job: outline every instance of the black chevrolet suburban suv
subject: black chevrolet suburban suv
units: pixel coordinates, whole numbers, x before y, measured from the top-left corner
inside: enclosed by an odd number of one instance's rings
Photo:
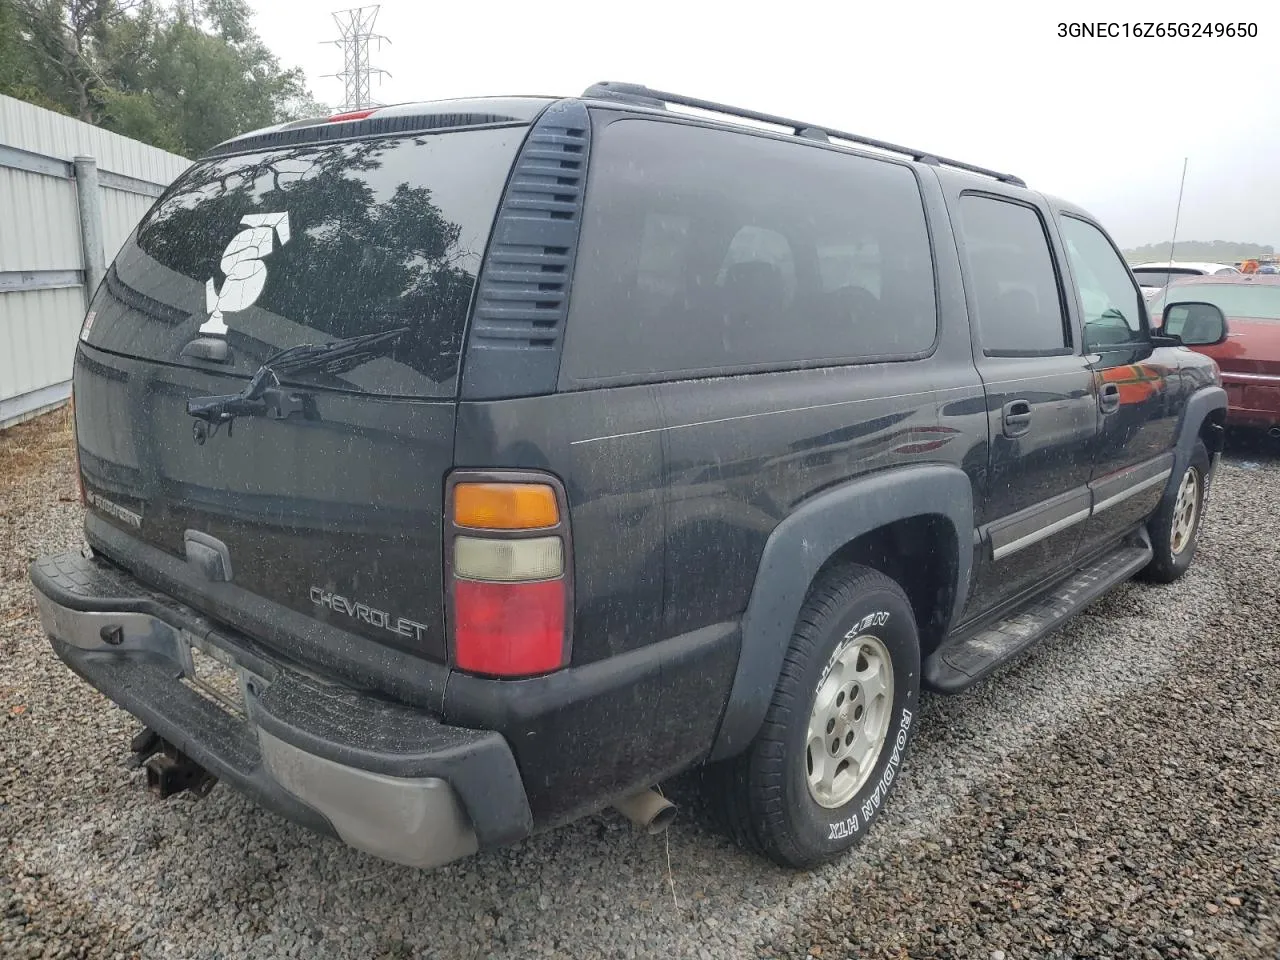
[[[116,257],[86,316],[73,367],[76,443],[87,513],[85,549],[36,561],[31,573],[46,631],[66,664],[142,722],[133,757],[161,795],[224,780],[286,817],[386,859],[431,867],[612,805],[650,826],[671,814],[652,785],[697,766],[734,838],[785,865],[815,865],[851,847],[882,808],[917,726],[920,692],[964,690],[1133,574],[1168,583],[1191,563],[1227,404],[1214,362],[1183,346],[1222,341],[1226,322],[1210,304],[1172,304],[1157,335],[1127,265],[1095,219],[1004,174],[843,132],[627,84],[598,84],[574,99],[514,97],[411,104],[277,126],[221,143],[166,190]]]

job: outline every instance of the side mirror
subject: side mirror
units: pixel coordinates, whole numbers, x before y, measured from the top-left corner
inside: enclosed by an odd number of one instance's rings
[[[1164,310],[1161,331],[1164,336],[1177,337],[1182,344],[1188,346],[1206,346],[1220,344],[1226,339],[1227,331],[1226,319],[1221,309],[1212,304],[1204,302],[1179,302],[1168,305]]]

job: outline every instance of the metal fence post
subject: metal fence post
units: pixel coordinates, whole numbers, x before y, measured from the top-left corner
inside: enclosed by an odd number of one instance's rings
[[[105,274],[105,264],[102,234],[102,217],[101,198],[96,160],[89,156],[76,156],[73,160],[76,183],[81,242],[83,254],[85,276],[86,304],[91,300]]]

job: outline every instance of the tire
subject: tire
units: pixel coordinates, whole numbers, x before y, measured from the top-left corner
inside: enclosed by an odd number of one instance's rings
[[[1197,548],[1198,533],[1203,516],[1209,475],[1210,459],[1204,444],[1198,439],[1193,448],[1189,463],[1170,494],[1166,495],[1157,511],[1148,522],[1148,529],[1154,552],[1151,562],[1140,574],[1142,579],[1157,583],[1172,583],[1181,577],[1190,566]],[[1187,510],[1191,511],[1188,522]]]
[[[917,629],[910,602],[898,584],[876,570],[851,564],[828,572],[811,587],[790,641],[776,690],[760,731],[745,752],[708,770],[713,802],[733,839],[784,866],[808,868],[837,858],[860,840],[880,811],[905,757],[915,727],[920,683],[920,653]],[[822,771],[836,771],[828,787],[811,784],[810,722],[816,717],[814,730],[823,730]],[[840,679],[856,669],[870,677],[865,686]],[[880,689],[874,678],[888,667],[889,691]],[[814,712],[820,692],[829,706],[820,714]],[[856,762],[858,742],[866,747],[861,764]],[[845,719],[834,719],[841,708]]]

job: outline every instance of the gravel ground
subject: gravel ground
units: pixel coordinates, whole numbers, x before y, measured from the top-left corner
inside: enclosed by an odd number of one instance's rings
[[[1280,657],[1275,622],[1280,589],[1280,454],[1265,446],[1234,448],[1218,479],[1198,559],[1187,579],[1172,587],[1126,585],[1004,672],[960,696],[925,698],[917,745],[884,816],[853,856],[811,874],[782,871],[738,851],[710,827],[691,779],[669,785],[683,812],[665,837],[642,837],[611,813],[428,874],[386,864],[282,822],[219,785],[205,800],[155,801],[122,763],[135,722],[62,668],[41,636],[23,571],[29,557],[78,544],[80,516],[61,414],[0,436],[0,862],[0,957],[634,957],[1024,957],[1280,957]]]

